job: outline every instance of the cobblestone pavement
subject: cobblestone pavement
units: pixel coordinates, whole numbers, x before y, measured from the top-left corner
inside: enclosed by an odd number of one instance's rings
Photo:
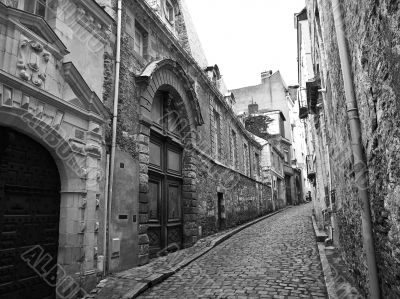
[[[147,290],[138,298],[327,298],[327,294],[314,234],[310,217],[312,205],[308,204],[293,208],[273,216],[245,229],[224,242],[197,260],[163,282]]]

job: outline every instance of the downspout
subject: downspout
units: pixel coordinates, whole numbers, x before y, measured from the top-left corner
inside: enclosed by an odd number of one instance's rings
[[[110,232],[111,216],[111,212],[113,196],[113,191],[114,173],[115,163],[116,141],[117,128],[118,112],[118,104],[119,92],[120,70],[121,38],[122,16],[122,0],[117,0],[117,48],[116,50],[115,77],[113,106],[112,137],[111,155],[110,162],[110,174],[108,194],[108,234],[107,238],[108,244],[107,256],[105,258],[107,267],[105,267],[105,271],[109,271],[108,270],[111,254],[110,246],[111,236]]]
[[[106,159],[106,189],[104,199],[104,217],[103,221],[104,225],[103,238],[103,265],[102,263],[103,271],[103,277],[105,277],[107,273],[107,268],[106,270],[107,262],[107,247],[108,241],[107,243],[108,237],[108,224],[108,200],[109,180],[110,160],[110,156],[111,155],[107,154]]]
[[[369,200],[369,196],[367,188],[368,184],[368,179],[363,149],[361,141],[361,127],[358,110],[353,83],[349,51],[347,47],[343,18],[341,12],[339,0],[332,0],[332,7],[337,38],[344,85],[346,98],[347,113],[349,118],[349,122],[351,137],[353,157],[354,157],[354,169],[357,180],[357,186],[359,195],[362,202],[362,226],[363,244],[367,259],[370,298],[380,299],[380,292],[375,253],[372,226],[370,205]]]

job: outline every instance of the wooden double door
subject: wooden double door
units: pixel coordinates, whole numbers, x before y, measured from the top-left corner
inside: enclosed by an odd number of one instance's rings
[[[165,254],[169,252],[179,250],[182,245],[182,148],[179,143],[170,137],[160,135],[153,132],[151,137],[150,144],[149,186],[148,201],[149,199],[149,225],[148,232],[150,247],[150,257],[154,257]]]
[[[47,299],[56,298],[55,285],[57,278],[53,271],[56,267],[58,248],[60,196],[60,181],[57,167],[46,149],[28,137],[8,128],[0,127],[0,298],[5,299]]]

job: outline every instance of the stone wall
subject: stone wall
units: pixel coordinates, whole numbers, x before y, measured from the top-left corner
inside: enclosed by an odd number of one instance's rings
[[[362,138],[369,174],[369,189],[374,235],[382,296],[386,298],[398,298],[400,294],[400,206],[399,193],[400,173],[398,165],[400,142],[400,120],[398,116],[400,89],[400,49],[400,33],[398,29],[400,24],[399,2],[387,0],[369,1],[358,0],[342,2],[341,10],[344,17],[346,35],[350,52],[354,84],[361,122]],[[333,184],[336,191],[338,234],[341,251],[347,263],[363,290],[367,293],[367,270],[364,256],[361,252],[362,248],[360,211],[361,205],[357,192],[353,161],[351,152],[348,123],[338,49],[334,27],[331,1],[317,1],[319,5],[319,15],[323,40],[322,67],[325,80],[329,79],[332,90],[332,99],[325,98],[324,107],[328,136]],[[308,1],[307,7],[312,36],[315,36],[318,21],[314,13],[315,1]]]
[[[220,229],[222,229],[236,226],[273,211],[273,206],[271,196],[271,190],[269,186],[262,184],[239,173],[230,169],[217,164],[210,160],[206,157],[202,156],[201,163],[199,163],[196,183],[198,191],[198,198],[199,202],[198,207],[198,223],[203,237],[216,232]],[[222,227],[218,226],[219,216],[218,209],[222,209]],[[222,198],[222,206],[218,207],[218,192]]]
[[[245,159],[243,143],[248,147],[248,175],[254,177],[259,173],[254,163],[256,154],[260,155],[261,146],[256,142],[236,118],[232,110],[226,103],[214,84],[207,77],[204,71],[182,46],[179,36],[171,32],[149,6],[144,1],[123,1],[122,25],[120,89],[117,131],[117,146],[119,150],[129,154],[133,162],[139,164],[139,201],[138,234],[139,252],[138,265],[148,262],[149,252],[148,221],[149,203],[148,193],[149,146],[150,129],[152,124],[150,117],[143,113],[144,109],[150,110],[156,91],[166,84],[175,89],[181,98],[181,102],[175,104],[184,104],[182,110],[190,111],[186,115],[190,124],[190,142],[184,142],[182,175],[183,227],[184,247],[191,246],[197,239],[199,226],[204,226],[205,235],[215,231],[209,219],[205,220],[211,212],[203,210],[204,199],[212,194],[215,199],[218,192],[225,192],[226,226],[233,226],[256,217],[268,211],[266,202],[260,203],[259,195],[261,190],[264,198],[270,196],[269,188],[243,175],[246,171],[244,164]],[[213,163],[222,169],[236,168],[228,171],[241,178],[240,184],[231,191],[222,191],[221,181],[226,180],[225,173],[217,174],[216,178],[207,178],[206,171],[198,171],[197,166],[204,166],[202,161],[197,161],[197,152],[208,157],[207,165]],[[105,55],[104,72],[104,102],[107,107],[112,108],[113,83],[110,78],[114,72],[113,66],[114,62],[110,55]],[[143,55],[134,51],[135,37],[135,26],[139,25],[144,37]],[[237,133],[237,165],[232,165],[229,133],[233,130]],[[191,104],[197,100],[204,124],[199,126],[195,125],[194,114]],[[216,124],[214,118],[214,110],[220,115],[219,151],[216,150]],[[155,65],[155,71],[145,80],[140,80],[143,70],[148,70],[150,65]],[[249,190],[239,198],[233,198],[230,193],[240,189]],[[176,24],[181,24],[183,15],[179,15]],[[118,190],[114,190],[114,194],[118,197]],[[128,260],[125,264],[133,262]],[[144,101],[148,106],[144,107]],[[177,96],[174,100],[179,101]]]

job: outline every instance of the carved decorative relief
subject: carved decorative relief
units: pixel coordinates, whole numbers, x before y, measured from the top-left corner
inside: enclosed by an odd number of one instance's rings
[[[19,51],[18,56],[17,68],[19,69],[19,74],[22,79],[28,81],[32,83],[36,86],[43,88],[44,83],[46,79],[46,73],[47,65],[49,61],[50,57],[50,53],[44,50],[43,46],[38,42],[33,40],[29,40],[27,37],[23,36],[21,38]]]
[[[160,0],[146,0],[146,1],[148,4],[156,13],[161,14],[161,5]]]
[[[77,22],[81,24],[83,26],[88,30],[93,33],[98,37],[102,38],[104,42],[105,41],[108,40],[111,34],[110,28],[107,28],[102,25],[91,13],[91,12],[86,9],[82,6],[77,6],[76,13],[77,11]]]
[[[1,2],[6,5],[14,8],[17,8],[18,4],[18,0],[1,0],[0,2]]]

